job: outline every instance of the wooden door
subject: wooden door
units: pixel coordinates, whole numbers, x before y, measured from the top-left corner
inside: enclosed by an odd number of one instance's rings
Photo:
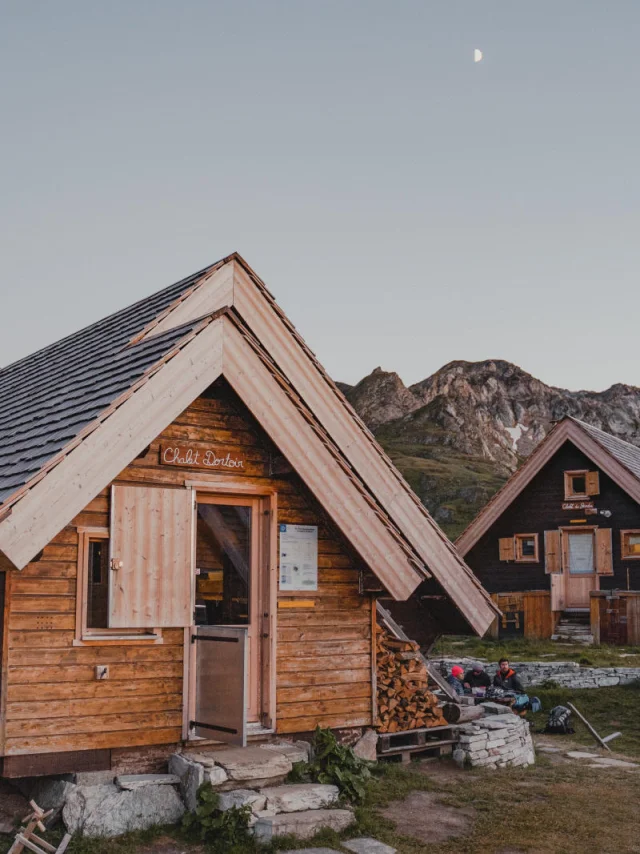
[[[598,580],[595,570],[595,539],[593,530],[563,531],[563,547],[565,590],[565,608],[569,609],[573,608],[590,609],[590,591],[598,589]]]
[[[260,577],[260,539],[261,529],[260,500],[254,497],[198,494],[197,503],[196,588],[196,626],[212,626],[245,628],[247,638],[247,718],[249,722],[261,722],[263,706],[262,695],[263,646],[261,642],[261,615],[263,608],[264,587]]]
[[[611,596],[598,600],[599,608],[600,636],[600,643],[619,645],[627,645],[627,597]]]
[[[4,658],[3,657],[4,622],[5,606],[6,574],[3,570],[0,574],[0,668],[2,667]],[[4,680],[0,678],[0,711],[2,707],[2,685]]]

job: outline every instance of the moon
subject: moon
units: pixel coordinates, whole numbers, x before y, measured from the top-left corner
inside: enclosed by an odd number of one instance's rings
[[[474,62],[477,63],[481,61],[483,57],[482,51],[476,48],[474,51]]]

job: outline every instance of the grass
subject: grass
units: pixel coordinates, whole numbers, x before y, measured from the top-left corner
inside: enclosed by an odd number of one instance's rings
[[[454,773],[448,760],[406,766],[386,764],[368,785],[366,802],[356,809],[357,824],[345,836],[371,836],[398,849],[399,854],[422,854],[427,848],[425,842],[411,837],[412,820],[424,820],[424,812],[413,819],[408,811],[403,826],[397,827],[380,813],[386,806],[414,792],[437,793],[441,807],[430,807],[435,818],[444,807],[474,807],[475,817],[471,834],[427,847],[431,854],[499,854],[526,852],[533,854],[582,854],[585,850],[606,854],[640,851],[636,812],[640,797],[640,773],[621,772],[616,769],[595,770],[576,763],[563,762],[539,753],[536,766],[526,769],[507,769],[497,772],[478,770]],[[611,745],[619,756],[640,759],[640,728],[637,723],[640,704],[640,682],[627,686],[575,691],[561,688],[535,689],[543,704],[543,712],[530,716],[537,731],[542,730],[551,706],[572,701],[603,736],[619,729],[624,734]],[[204,854],[209,849],[184,836],[180,828],[158,828],[110,840],[73,839],[68,854]],[[224,854],[273,854],[294,848],[329,847],[340,851],[340,835],[327,831],[304,843],[289,837],[264,848],[251,841]],[[580,721],[574,721],[575,735],[555,740],[563,749],[596,747],[594,740]],[[0,854],[6,854],[12,842],[6,837],[0,837]]]
[[[542,700],[543,711],[529,716],[537,731],[541,731],[546,723],[548,711],[556,705],[566,705],[568,700],[582,713],[601,736],[606,736],[615,731],[621,731],[623,735],[610,744],[612,751],[632,757],[640,758],[640,726],[638,722],[638,711],[640,707],[640,680],[628,685],[597,689],[536,688],[531,691]],[[572,724],[577,733],[571,738],[582,745],[594,747],[598,745],[583,723],[573,715]]]
[[[534,661],[538,660],[557,661],[575,661],[585,666],[622,667],[640,667],[640,647],[597,646],[565,645],[549,640],[533,640],[522,638],[496,640],[466,636],[445,635],[440,638],[429,653],[429,658],[448,657],[464,657],[485,659],[491,661],[498,661],[502,656],[514,661]]]

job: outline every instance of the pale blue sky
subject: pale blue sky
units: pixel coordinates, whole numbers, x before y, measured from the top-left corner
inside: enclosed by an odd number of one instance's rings
[[[637,333],[640,310],[640,117],[640,2],[636,0],[437,0],[269,0],[222,2],[163,0],[0,0],[0,364],[6,364],[237,249],[262,276],[333,377],[354,382],[378,364],[415,383],[451,359],[506,358],[553,385],[600,389],[618,381],[640,385]],[[472,63],[476,46],[484,51],[483,63]]]

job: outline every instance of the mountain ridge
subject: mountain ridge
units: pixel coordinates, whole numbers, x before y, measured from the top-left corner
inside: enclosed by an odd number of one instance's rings
[[[406,387],[397,373],[376,368],[355,385],[338,384],[353,407],[371,430],[430,511],[450,536],[456,536],[491,496],[545,437],[556,422],[570,415],[640,447],[640,388],[619,382],[600,392],[584,390],[574,391],[547,385],[513,363],[498,358],[476,362],[457,360],[448,363],[424,380]]]

